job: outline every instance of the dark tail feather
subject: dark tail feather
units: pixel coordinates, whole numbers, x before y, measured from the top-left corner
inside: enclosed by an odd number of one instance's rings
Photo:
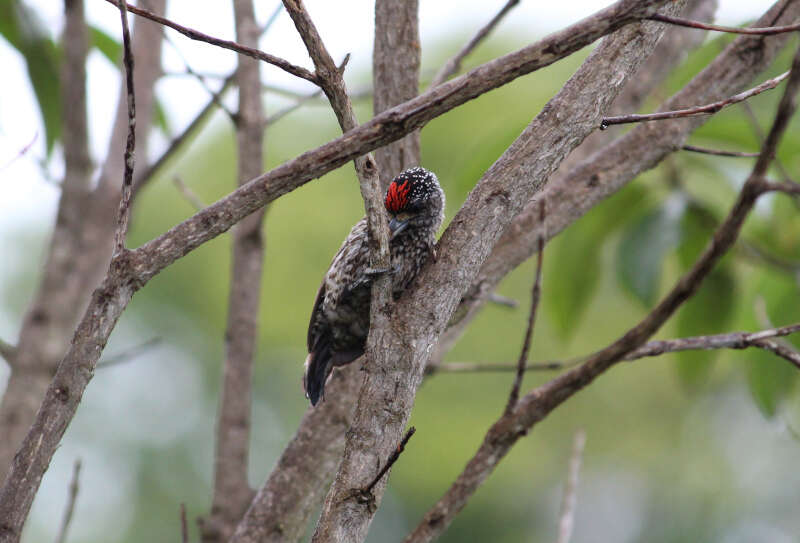
[[[321,341],[315,346],[315,350],[308,355],[305,366],[304,385],[307,397],[310,399],[312,406],[316,405],[321,397],[324,395],[324,388],[326,381],[332,370],[333,366],[331,357],[330,344],[328,341]]]

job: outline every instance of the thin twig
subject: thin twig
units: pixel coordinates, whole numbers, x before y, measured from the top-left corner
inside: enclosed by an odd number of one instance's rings
[[[222,90],[225,88],[223,84],[219,91],[215,91],[208,85],[207,76],[200,74],[194,70],[175,42],[165,33],[164,38],[171,46],[182,62],[186,73],[194,78],[205,90],[210,96],[213,101],[221,110],[225,112],[232,121],[236,122],[236,114],[229,109],[223,102]]]
[[[397,447],[392,453],[383,467],[372,481],[365,487],[360,492],[365,495],[371,495],[372,490],[375,486],[391,468],[395,462],[399,459],[400,454],[404,451],[406,445],[415,432],[417,430],[412,425],[408,430]]]
[[[76,459],[73,469],[73,474],[71,482],[68,489],[68,497],[66,506],[60,529],[56,538],[55,543],[65,543],[70,523],[72,518],[77,497],[79,490],[79,478],[81,466],[81,459]]]
[[[666,23],[681,26],[705,30],[709,30],[729,33],[753,35],[773,35],[800,30],[800,23],[791,25],[760,28],[742,28],[718,25],[705,23],[657,13],[645,18],[652,20]]]
[[[538,245],[536,272],[531,295],[531,305],[522,349],[518,360],[516,373],[504,412],[505,414],[509,413],[517,406],[521,384],[525,373],[536,316],[541,294],[541,280],[542,274],[544,242],[545,236],[543,233],[539,239]],[[540,222],[544,225],[545,217],[545,203],[543,199],[540,204]]]
[[[37,140],[39,135],[39,131],[35,131],[34,135],[30,142],[23,146],[18,153],[5,164],[0,168],[0,173],[8,168],[15,162],[25,155],[32,147]]]
[[[516,309],[519,305],[519,302],[515,299],[503,296],[494,292],[487,296],[487,301],[494,304]]]
[[[175,175],[173,178],[173,182],[184,197],[195,209],[199,210],[203,209],[207,206],[198,195],[187,186],[179,175]]]
[[[255,48],[249,47],[233,41],[220,39],[181,25],[148,10],[127,4],[122,1],[121,6],[132,13],[173,29],[193,40],[200,41],[237,52],[244,55],[261,60],[282,69],[291,74],[308,81],[317,84],[316,76],[304,68],[295,65],[283,59],[267,53]],[[116,4],[118,0],[105,0]]]
[[[468,41],[458,53],[447,61],[437,73],[431,82],[429,87],[434,87],[440,84],[460,70],[463,59],[471,53],[488,35],[499,23],[509,11],[519,3],[519,0],[508,0],[498,13]]]
[[[572,535],[574,524],[574,517],[577,498],[577,490],[580,470],[583,452],[586,440],[586,434],[583,429],[579,429],[575,434],[573,441],[573,446],[569,464],[568,475],[561,507],[558,526],[558,536],[557,543],[568,543]]]
[[[758,342],[766,339],[783,337],[800,331],[800,323],[776,328],[769,328],[756,332],[732,332],[713,335],[696,336],[666,340],[657,340],[646,343],[625,356],[622,360],[631,361],[647,357],[655,357],[663,354],[691,350],[734,349],[742,349],[753,347],[769,349]],[[426,375],[438,373],[485,373],[518,371],[518,364],[451,362],[439,364],[430,368]],[[589,357],[585,356],[563,361],[547,361],[528,364],[524,367],[524,371],[541,371],[561,369],[573,367],[586,361]]]
[[[182,543],[188,543],[189,541],[187,515],[185,503],[181,503],[180,507],[181,537]]]
[[[793,195],[800,195],[800,184],[792,181],[786,181],[780,182],[769,181],[765,182],[766,191],[781,192]]]
[[[124,55],[123,62],[125,69],[127,94],[128,132],[126,146],[124,153],[124,174],[115,235],[115,245],[114,254],[121,254],[125,249],[125,238],[127,233],[130,216],[130,203],[132,192],[133,175],[135,162],[135,142],[136,112],[134,82],[134,61],[131,46],[130,34],[124,0],[118,0],[122,26]]]
[[[152,349],[163,342],[162,337],[154,337],[138,345],[132,347],[114,355],[100,360],[97,365],[98,368],[105,368],[129,362],[139,356]]]
[[[751,158],[760,156],[758,152],[750,152],[730,151],[713,149],[690,145],[684,145],[681,150],[717,156],[734,157],[746,157]]]
[[[774,88],[781,82],[789,76],[788,71],[755,87],[732,96],[724,100],[692,108],[648,114],[635,114],[607,117],[602,118],[600,127],[602,131],[612,125],[688,117],[713,114],[730,105],[744,101],[763,92]]]
[[[763,145],[765,135],[759,123],[759,121],[748,101],[740,102],[741,107],[744,111],[758,140],[759,144]],[[781,174],[784,181],[789,180],[791,177],[783,163],[777,156],[774,161],[775,166]]]

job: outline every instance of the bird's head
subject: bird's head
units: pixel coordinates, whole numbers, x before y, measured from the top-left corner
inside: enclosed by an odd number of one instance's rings
[[[405,230],[420,227],[437,231],[444,217],[444,209],[445,197],[435,174],[421,167],[415,167],[406,170],[393,179],[388,188],[385,200],[385,207],[390,215],[390,222],[391,238],[395,237]]]

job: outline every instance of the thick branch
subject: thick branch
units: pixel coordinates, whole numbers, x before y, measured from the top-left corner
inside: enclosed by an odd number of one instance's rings
[[[258,319],[264,249],[262,230],[264,212],[263,208],[241,221],[233,230],[233,248],[228,317],[225,339],[225,357],[217,425],[214,482],[211,513],[202,523],[202,540],[206,542],[228,541],[254,495],[247,479],[251,412],[252,366],[257,341]],[[241,186],[263,170],[263,108],[261,94],[260,65],[257,60],[240,55],[236,77],[239,90],[239,108],[236,117],[236,129],[238,160],[238,181]],[[234,11],[237,41],[247,46],[257,47],[260,30],[255,18],[253,0],[234,0]]]
[[[134,14],[151,20],[161,25],[169,27],[191,39],[234,51],[240,54],[266,62],[284,70],[288,73],[316,84],[315,76],[310,72],[283,59],[264,52],[256,48],[228,40],[219,39],[188,27],[183,26],[153,12],[126,3],[127,10]],[[105,0],[111,3],[116,3],[116,0]]]
[[[717,262],[734,244],[744,222],[759,196],[764,193],[762,177],[766,170],[794,109],[794,97],[800,86],[800,49],[798,49],[787,86],[770,133],[763,147],[759,158],[727,218],[714,234],[709,244],[690,271],[685,274],[650,314],[613,343],[589,357],[582,365],[533,390],[522,399],[517,408],[490,428],[481,446],[448,491],[428,513],[412,534],[406,539],[406,543],[430,541],[443,531],[518,439],[559,405],[591,382],[614,364],[645,342],[647,338],[658,330],[683,302],[693,295]]]
[[[375,0],[375,25],[373,55],[373,112],[377,115],[399,104],[414,98],[419,92],[421,53],[418,16],[418,0]],[[380,173],[382,188],[386,189],[393,178],[403,170],[420,164],[420,135],[418,130],[406,135],[402,138],[376,150],[375,155]]]

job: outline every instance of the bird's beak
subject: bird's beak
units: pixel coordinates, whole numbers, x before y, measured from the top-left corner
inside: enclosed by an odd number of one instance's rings
[[[397,217],[393,217],[390,222],[389,226],[391,234],[390,237],[392,239],[403,231],[408,225],[408,219],[404,220],[398,219]]]

